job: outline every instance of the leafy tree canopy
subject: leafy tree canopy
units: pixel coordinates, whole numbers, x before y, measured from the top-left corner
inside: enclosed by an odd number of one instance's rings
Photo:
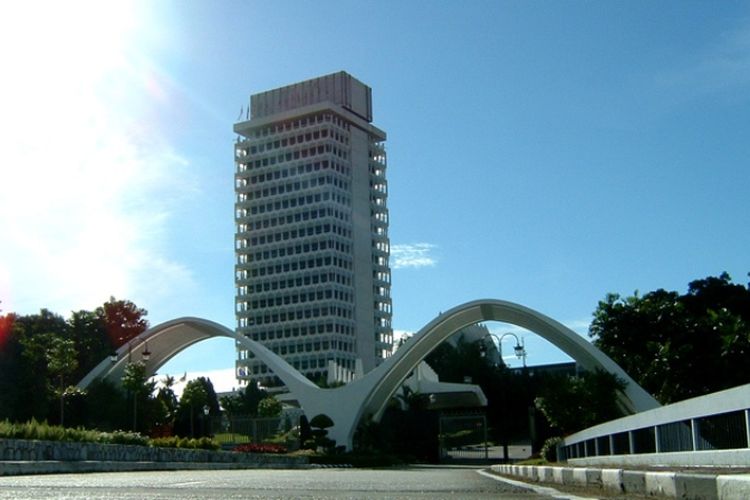
[[[126,366],[122,378],[122,387],[134,395],[151,394],[155,388],[156,383],[153,381],[149,381],[145,365],[142,361],[128,363]]]
[[[282,405],[277,399],[272,396],[268,396],[259,402],[258,407],[258,417],[276,417],[280,415],[282,411]]]
[[[709,277],[691,282],[686,294],[660,289],[641,296],[636,292],[633,296],[623,298],[616,294],[609,294],[598,304],[589,333],[595,345],[608,355],[641,385],[663,403],[669,403],[732,387],[750,382],[750,372],[746,369],[750,361],[750,286],[735,284],[726,272],[717,277]]]
[[[0,417],[18,421],[34,418],[55,421],[62,412],[55,411],[54,399],[60,394],[62,385],[75,383],[112,352],[115,346],[108,336],[107,331],[122,331],[116,328],[108,330],[107,324],[125,326],[129,333],[118,336],[121,341],[129,335],[142,332],[148,324],[144,318],[145,310],[139,308],[129,301],[111,300],[95,311],[76,311],[67,319],[47,309],[42,309],[38,314],[20,315],[9,312],[0,315]],[[66,424],[76,425],[82,423],[88,413],[82,410],[70,414],[71,418],[67,419],[68,412],[66,408]],[[66,389],[65,407],[78,405],[70,397]],[[54,385],[55,391],[49,390]]]
[[[203,410],[206,405],[209,409],[210,414],[215,415],[219,415],[219,406],[217,397],[211,381],[207,378],[203,377],[189,381],[184,388],[179,404],[181,411],[188,412],[192,411],[195,414],[203,414]]]
[[[254,417],[258,416],[259,410],[259,403],[269,395],[266,391],[258,387],[257,383],[250,381],[247,386],[240,390],[236,395],[226,396],[222,397],[221,402],[222,406],[229,414]]]
[[[318,414],[312,418],[309,422],[310,426],[315,428],[326,429],[332,427],[334,424],[333,420],[326,414]]]
[[[118,348],[148,329],[149,323],[145,318],[147,314],[147,310],[137,307],[133,302],[126,300],[118,300],[111,296],[109,301],[104,304],[96,310],[96,314],[103,322],[105,330],[115,348]]]
[[[581,429],[623,416],[623,412],[617,404],[617,393],[625,388],[625,383],[614,375],[603,371],[598,370],[594,372],[584,372],[576,376],[549,376],[541,387],[539,395],[535,400],[536,408],[542,412],[552,426],[556,428],[563,434],[574,432]]]

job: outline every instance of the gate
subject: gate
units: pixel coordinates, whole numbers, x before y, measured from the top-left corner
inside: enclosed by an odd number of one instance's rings
[[[439,421],[439,435],[440,457],[441,462],[458,461],[470,461],[487,460],[491,458],[487,434],[487,422],[485,413],[472,413],[470,414],[441,414]]]

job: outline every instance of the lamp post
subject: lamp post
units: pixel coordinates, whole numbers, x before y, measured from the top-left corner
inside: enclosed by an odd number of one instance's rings
[[[133,387],[128,389],[133,398],[133,424],[132,426],[133,432],[137,432],[137,404],[138,398],[143,389],[145,379],[140,380],[131,380]],[[144,349],[141,353],[141,355],[143,366],[143,373],[140,377],[145,377],[145,363],[151,358],[151,353],[148,348],[148,344],[147,340],[143,340]],[[131,339],[128,343],[128,365],[132,365],[132,344],[135,339]],[[113,362],[117,362],[117,353],[113,353],[110,358]],[[134,369],[134,367],[130,367],[130,371]],[[136,388],[136,381],[138,385]]]
[[[489,332],[480,340],[482,343],[480,349],[482,357],[486,356],[486,346],[483,342],[485,338],[497,339],[497,348],[500,360],[502,362],[502,340],[507,336],[511,336],[515,338],[516,344],[514,347],[514,352],[517,358],[522,359],[523,367],[526,368],[526,361],[527,353],[525,349],[525,345],[523,339],[519,340],[518,336],[511,332],[508,332],[498,336],[498,335]]]
[[[526,359],[527,355],[523,339],[519,339],[517,335],[511,332],[507,332],[501,335],[498,335],[488,332],[483,339],[480,347],[482,356],[486,356],[486,346],[484,343],[484,338],[489,337],[493,343],[492,339],[497,339],[497,348],[500,361],[502,362],[502,342],[505,337],[511,336],[515,339],[516,343],[514,347],[514,352],[517,358],[521,359],[523,364],[523,368],[526,369]],[[507,411],[508,405],[505,389],[502,392],[502,407],[506,409],[502,413],[502,429],[503,459],[506,464],[509,460],[507,419]]]
[[[204,419],[203,420],[203,436],[208,437],[210,433],[208,429],[208,420],[210,409],[209,405],[204,405],[203,410]]]
[[[516,344],[514,347],[514,352],[517,358],[522,360],[523,367],[526,368],[526,360],[527,354],[524,343],[522,338],[519,342],[518,336],[511,332],[507,332],[498,337],[498,345],[499,353],[502,360],[502,340],[508,336],[512,336],[516,340]]]

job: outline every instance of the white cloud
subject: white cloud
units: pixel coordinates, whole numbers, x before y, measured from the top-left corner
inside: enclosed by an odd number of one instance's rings
[[[437,248],[436,245],[428,243],[415,243],[413,244],[395,244],[391,246],[391,265],[393,269],[406,268],[412,268],[429,267],[433,266],[437,263],[437,259],[431,254]]]
[[[3,138],[0,168],[0,297],[6,311],[31,312],[43,306],[64,314],[69,310],[94,307],[113,295],[140,301],[174,287],[183,289],[192,285],[190,271],[164,253],[165,235],[174,202],[193,189],[189,180],[187,161],[174,152],[165,137],[159,134],[155,117],[161,104],[153,79],[147,63],[133,41],[133,12],[107,10],[86,4],[70,9],[49,4],[52,11],[40,17],[34,8],[14,7],[0,24],[0,55],[9,67],[0,85],[0,133]]]
[[[671,89],[681,89],[691,95],[709,94],[722,91],[745,89],[750,85],[750,19],[744,19],[733,29],[725,32],[714,43],[697,52],[687,61],[674,67],[665,69],[658,77],[659,83]],[[747,93],[741,93],[737,95],[747,97]]]
[[[393,353],[397,350],[402,342],[404,342],[413,336],[417,332],[410,331],[398,330],[393,329]]]

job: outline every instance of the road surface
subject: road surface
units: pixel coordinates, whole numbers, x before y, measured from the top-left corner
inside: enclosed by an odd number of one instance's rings
[[[30,476],[0,477],[0,499],[84,498],[89,499],[145,499],[178,498],[183,500],[196,499],[290,499],[371,499],[448,499],[453,500],[494,498],[499,499],[536,500],[555,498],[481,475],[476,468],[462,467],[437,466],[379,470],[359,469],[188,471],[70,474]],[[572,498],[565,495],[556,498]]]

